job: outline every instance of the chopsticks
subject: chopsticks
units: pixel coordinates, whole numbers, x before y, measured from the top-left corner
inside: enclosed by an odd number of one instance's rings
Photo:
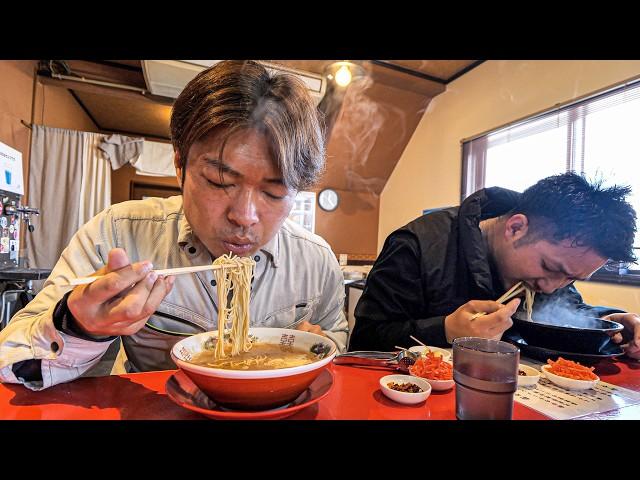
[[[162,275],[167,276],[198,272],[200,271],[215,270],[223,268],[233,268],[233,265],[215,265],[211,264],[209,265],[187,267],[182,267],[165,269],[155,270],[154,271],[158,276]],[[68,285],[73,286],[84,285],[89,284],[100,278],[104,277],[104,275],[96,275],[98,276],[83,277],[72,279],[69,281]]]
[[[526,286],[522,284],[522,281],[517,283],[506,292],[501,297],[496,300],[497,303],[504,303],[519,294],[526,290]],[[487,314],[487,312],[478,312],[471,317],[470,321],[472,321],[479,317]]]
[[[422,342],[415,337],[411,335],[410,336],[411,340],[412,339],[422,346],[427,347],[427,345]]]

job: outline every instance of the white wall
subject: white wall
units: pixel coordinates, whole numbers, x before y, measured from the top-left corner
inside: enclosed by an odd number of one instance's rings
[[[378,233],[378,252],[389,233],[420,215],[423,209],[459,204],[461,181],[461,140],[495,128],[513,121],[640,75],[640,61],[566,61],[562,60],[540,61],[493,61],[487,61],[448,85],[447,90],[433,99],[381,194]],[[590,283],[579,288],[588,302],[615,305],[634,311],[640,311],[639,288]]]

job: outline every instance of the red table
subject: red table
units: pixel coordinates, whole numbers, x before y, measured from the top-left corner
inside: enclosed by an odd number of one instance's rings
[[[0,384],[0,419],[17,419],[21,420],[42,419],[201,419],[206,418],[174,404],[165,393],[165,383],[173,371],[160,371],[107,377],[81,378],[69,383],[57,385],[44,391],[34,392],[20,385]],[[417,406],[405,406],[390,401],[379,390],[378,379],[390,372],[346,366],[329,365],[334,377],[334,385],[329,394],[319,402],[299,412],[288,419],[405,420],[455,420],[455,389],[445,392],[433,392],[425,403]],[[602,361],[596,367],[596,373],[605,381],[640,392],[640,362],[625,360],[621,361]],[[603,414],[592,415],[587,418],[608,419],[614,418],[640,419],[640,405],[634,405]],[[515,402],[513,419],[546,419],[547,417],[520,404]]]

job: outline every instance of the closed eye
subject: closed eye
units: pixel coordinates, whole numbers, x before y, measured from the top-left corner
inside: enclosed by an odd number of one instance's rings
[[[219,188],[222,189],[232,187],[235,185],[233,184],[226,184],[214,182],[208,179],[206,179],[209,184],[215,188]]]
[[[275,195],[265,191],[266,192],[264,192],[266,196],[272,199],[278,200],[282,200],[286,197],[285,196],[281,196]]]

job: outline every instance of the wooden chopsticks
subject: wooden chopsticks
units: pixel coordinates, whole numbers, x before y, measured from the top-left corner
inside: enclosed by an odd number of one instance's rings
[[[502,304],[506,302],[512,298],[526,290],[527,287],[521,281],[517,283],[506,292],[500,297],[495,301]],[[472,321],[479,317],[487,314],[487,312],[478,312],[471,317],[470,321]]]
[[[411,335],[410,336],[411,340],[412,339],[422,346],[427,347],[427,345],[422,342],[415,337]]]
[[[154,270],[157,275],[169,276],[172,275],[177,275],[202,271],[215,270],[223,268],[233,268],[233,265],[215,265],[211,264],[207,265],[188,267],[182,267],[166,269]],[[83,277],[71,279],[68,285],[75,286],[89,284],[102,277],[105,275],[96,275],[98,276]]]

